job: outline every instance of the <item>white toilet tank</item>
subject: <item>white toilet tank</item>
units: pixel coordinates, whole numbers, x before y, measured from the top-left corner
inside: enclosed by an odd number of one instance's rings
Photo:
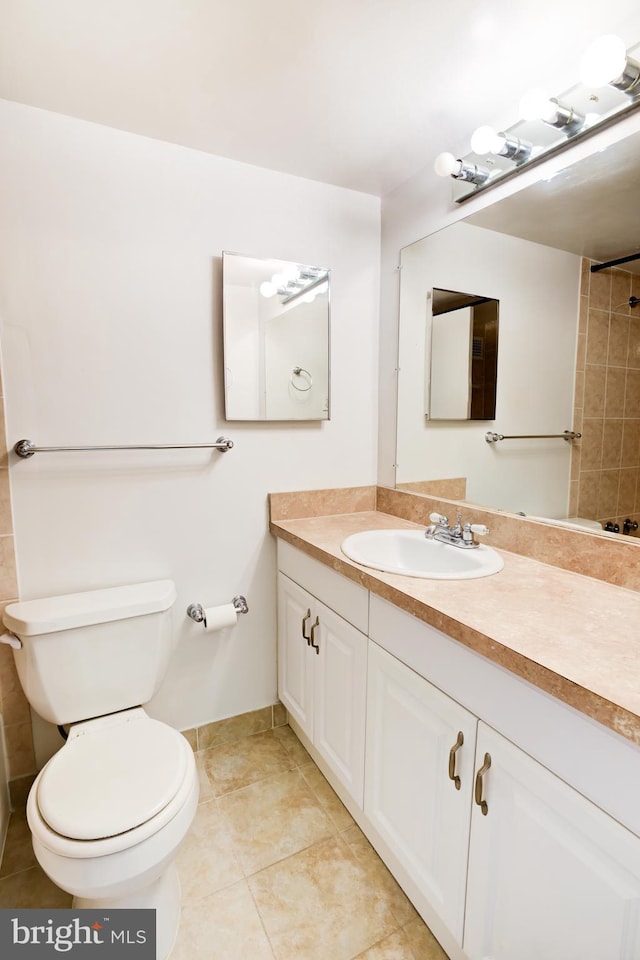
[[[22,648],[13,650],[19,678],[27,699],[39,715],[55,724],[65,724],[103,715],[147,703],[157,690],[165,674],[172,647],[171,611],[177,594],[172,580],[162,580],[9,604],[4,610],[3,621],[8,630],[21,640]]]

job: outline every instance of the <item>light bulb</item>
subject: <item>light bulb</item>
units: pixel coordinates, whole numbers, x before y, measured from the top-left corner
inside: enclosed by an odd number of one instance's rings
[[[263,297],[268,298],[272,297],[276,292],[276,288],[273,283],[268,281],[264,281],[259,288],[260,293]]]
[[[461,169],[461,161],[455,158],[454,155],[448,152],[442,152],[436,158],[434,164],[434,168],[437,175],[443,177],[455,175]]]
[[[557,116],[557,104],[552,101],[547,92],[539,88],[535,88],[524,95],[520,102],[520,112],[524,120],[533,120],[540,119],[546,122],[550,122]]]
[[[474,153],[481,155],[487,153],[498,154],[504,148],[505,142],[505,138],[496,133],[491,126],[481,126],[474,131],[471,138],[471,148]]]
[[[286,286],[286,281],[284,275],[280,273],[277,273],[272,276],[271,283],[275,286],[276,290],[281,287]]]
[[[598,88],[613,82],[623,74],[627,60],[626,49],[624,43],[618,36],[608,34],[602,36],[587,47],[581,59],[579,75],[582,82],[585,86]]]

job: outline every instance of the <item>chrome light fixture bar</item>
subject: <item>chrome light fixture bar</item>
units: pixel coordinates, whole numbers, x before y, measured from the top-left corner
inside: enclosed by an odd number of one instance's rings
[[[580,67],[580,83],[557,96],[551,96],[541,90],[532,90],[520,103],[521,119],[503,131],[497,132],[486,126],[478,128],[471,138],[471,152],[461,157],[448,153],[440,154],[434,163],[436,174],[453,178],[453,200],[461,202],[572,145],[576,141],[592,134],[640,107],[640,43],[627,51],[621,38],[608,35],[598,39],[584,53]]]
[[[323,272],[325,273],[304,275],[304,285],[295,287],[278,290],[278,295],[282,297],[281,304],[287,304],[299,298],[307,296],[311,299],[318,293],[326,292],[325,291],[329,276],[328,272]]]
[[[262,296],[269,298],[277,295],[283,305],[294,300],[308,296],[310,302],[319,293],[325,292],[322,285],[328,283],[329,272],[325,270],[304,268],[295,268],[292,264],[288,272],[274,274],[270,281],[266,281],[261,284],[259,289]]]

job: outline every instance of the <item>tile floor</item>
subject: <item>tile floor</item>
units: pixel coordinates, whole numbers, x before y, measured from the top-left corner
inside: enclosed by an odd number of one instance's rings
[[[183,899],[181,926],[170,960],[435,960],[448,959],[288,725],[202,750],[196,754],[201,784],[200,804],[192,828],[178,857]],[[0,873],[0,907],[70,907],[70,897],[54,886],[35,863],[24,813],[14,813]]]

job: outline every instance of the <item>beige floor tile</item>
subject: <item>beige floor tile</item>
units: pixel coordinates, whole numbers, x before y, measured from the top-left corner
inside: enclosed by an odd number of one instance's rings
[[[399,930],[380,941],[372,947],[359,954],[355,960],[417,960],[414,955],[403,931]]]
[[[343,832],[342,835],[366,872],[370,884],[377,889],[384,892],[398,924],[403,926],[414,920],[419,919],[419,915],[394,878],[358,826],[354,824],[351,828]]]
[[[342,837],[331,837],[250,877],[248,881],[277,959],[285,960],[348,960],[393,932],[398,926],[384,893],[370,886],[367,874]]]
[[[261,781],[227,795],[217,802],[227,817],[236,851],[246,875],[250,875],[335,833],[335,828],[324,811],[319,801],[299,771],[295,769]]]
[[[333,789],[314,762],[311,762],[300,767],[303,776],[320,801],[338,831],[342,831],[354,825],[354,821],[346,808],[342,803]]]
[[[56,887],[38,865],[30,868],[0,880],[0,908],[71,908],[72,896]]]
[[[242,869],[236,857],[226,818],[214,800],[198,805],[196,815],[188,834],[178,854],[176,861],[181,883],[183,903],[203,898],[233,884],[243,877]]]
[[[273,722],[273,716],[272,705],[264,708],[249,712],[226,719],[210,723],[198,728],[198,741],[199,749],[205,749],[236,740],[271,729]]]
[[[176,943],[169,960],[274,960],[274,956],[251,895],[244,880],[237,884],[197,902],[183,906],[180,927]]]
[[[448,956],[444,951],[427,926],[419,918],[404,926],[403,931],[412,951],[411,956],[416,960],[449,960]]]
[[[288,724],[274,728],[274,735],[284,748],[293,761],[298,765],[308,764],[311,760],[307,751],[289,725]]]
[[[193,824],[177,860],[183,892],[183,911],[179,938],[170,960],[363,960],[448,960],[445,954],[327,782],[288,726],[199,752],[196,756],[201,785],[201,801]],[[72,897],[55,886],[35,862],[24,812],[12,814],[0,876],[0,907],[70,908]],[[247,884],[243,871],[253,874]]]
[[[27,823],[24,811],[17,811],[11,814],[0,871],[0,877],[5,877],[33,866],[37,863],[33,850],[30,830]]]
[[[266,777],[292,769],[295,765],[271,730],[230,743],[217,746],[200,752],[205,769],[215,796],[221,796],[234,790],[240,789]]]

